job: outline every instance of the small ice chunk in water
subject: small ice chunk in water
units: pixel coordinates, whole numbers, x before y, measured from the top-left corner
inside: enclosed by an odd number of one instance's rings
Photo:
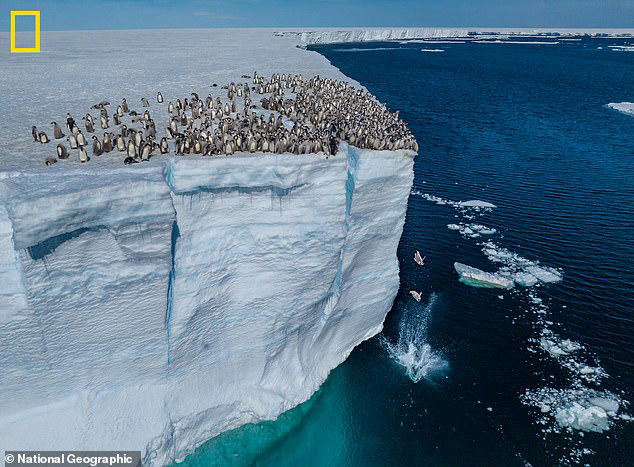
[[[498,288],[513,288],[513,281],[507,277],[494,273],[488,273],[479,269],[460,263],[454,263],[454,267],[459,276],[459,281],[475,287]]]
[[[609,418],[607,412],[602,408],[593,404],[586,408],[577,402],[573,402],[570,406],[558,410],[554,417],[561,427],[568,427],[579,430],[586,431],[602,432],[609,429]]]
[[[607,412],[618,412],[620,406],[619,401],[614,400],[602,397],[593,397],[588,399],[588,402],[593,405],[601,408]]]
[[[496,208],[497,206],[491,203],[485,201],[479,200],[469,200],[467,201],[460,201],[458,204],[463,207],[473,207],[492,208]]]

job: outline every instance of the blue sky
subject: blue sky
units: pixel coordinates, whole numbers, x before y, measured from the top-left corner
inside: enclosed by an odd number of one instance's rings
[[[621,27],[634,28],[634,0],[364,0],[131,0],[5,0],[0,3],[0,30],[9,30],[9,10],[41,10],[42,30],[108,29],[208,27],[335,27],[358,26],[382,27],[397,26],[582,27]],[[22,20],[18,24],[18,29],[33,28]]]

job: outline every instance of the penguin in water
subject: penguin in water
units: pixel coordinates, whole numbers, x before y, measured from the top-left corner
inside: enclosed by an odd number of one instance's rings
[[[157,94],[157,102],[159,103],[163,103],[164,101],[163,97],[161,92],[159,91]]]
[[[56,148],[57,156],[60,160],[67,159],[69,156],[65,146],[63,144],[59,143]]]
[[[40,143],[44,144],[49,142],[48,136],[47,136],[45,132],[40,132],[38,136],[39,140]]]
[[[88,162],[89,158],[83,146],[79,146],[79,160],[81,163],[85,163]]]
[[[57,122],[54,121],[50,123],[53,125],[54,137],[56,139],[60,139],[64,137],[64,135],[60,127],[57,123]]]
[[[32,133],[33,141],[35,142],[39,142],[39,134],[36,126],[32,126]]]

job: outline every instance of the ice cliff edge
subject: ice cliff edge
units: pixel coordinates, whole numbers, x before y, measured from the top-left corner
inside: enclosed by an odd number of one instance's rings
[[[413,152],[360,150],[342,143],[336,157],[275,155],[167,159],[138,168],[52,170],[35,175],[5,173],[0,179],[0,328],[0,449],[141,450],[146,464],[159,465],[182,459],[208,438],[246,423],[270,419],[308,399],[357,344],[379,332],[399,287],[397,252],[413,177]]]

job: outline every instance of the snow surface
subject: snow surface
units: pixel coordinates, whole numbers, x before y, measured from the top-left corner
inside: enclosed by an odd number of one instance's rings
[[[320,55],[297,48],[294,38],[273,37],[271,30],[42,32],[42,56],[1,55],[0,91],[6,103],[0,126],[0,299],[0,449],[142,450],[145,464],[161,465],[183,458],[204,441],[242,424],[272,419],[309,398],[357,344],[379,332],[399,287],[397,252],[413,177],[413,152],[362,151],[342,143],[337,155],[326,160],[323,155],[236,155],[229,157],[158,157],[147,163],[125,167],[102,156],[85,165],[61,164],[48,168],[41,161],[55,146],[31,143],[29,126],[62,119],[67,111],[79,116],[100,99],[137,101],[160,90],[167,96],[213,92],[209,84],[236,81],[242,73],[299,73],[347,79]]]

